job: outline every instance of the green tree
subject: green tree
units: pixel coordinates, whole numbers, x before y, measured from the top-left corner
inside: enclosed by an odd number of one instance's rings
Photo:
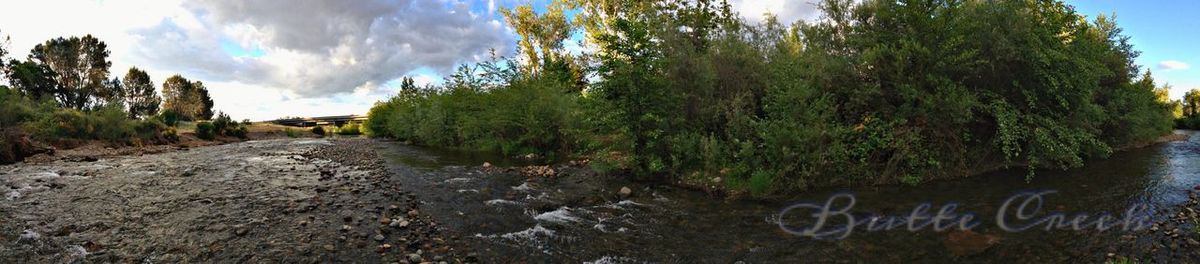
[[[112,79],[104,82],[102,89],[97,92],[95,104],[101,106],[111,104],[124,106],[125,104],[124,97],[125,89],[120,78],[114,76]]]
[[[1200,113],[1200,88],[1196,89],[1193,89],[1185,93],[1182,103],[1183,103],[1183,115],[1188,118],[1196,118]]]
[[[143,118],[155,115],[157,114],[162,100],[156,92],[152,81],[146,72],[135,67],[131,67],[123,79],[124,89],[123,98],[128,107],[129,118]]]
[[[54,92],[55,97],[62,106],[81,110],[100,104],[102,95],[111,64],[107,59],[109,52],[105,43],[89,35],[82,37],[56,38],[37,45],[32,49],[28,59],[35,63],[48,66],[53,73],[52,78],[57,86]]]
[[[213,112],[214,102],[210,96],[208,90],[201,81],[197,81],[192,84],[194,90],[197,94],[197,99],[199,103],[199,107],[196,111],[195,116],[201,120],[211,120],[215,114]]]
[[[192,121],[197,120],[207,120],[212,118],[213,114],[212,110],[213,102],[202,82],[197,81],[193,82],[179,75],[174,75],[166,80],[163,84],[162,92],[163,94],[163,110],[172,110],[179,115],[179,119]]]
[[[40,64],[29,60],[23,61],[12,60],[7,66],[4,71],[7,78],[13,88],[32,98],[38,99],[54,97],[57,85],[56,81],[53,77],[55,73],[46,65]]]

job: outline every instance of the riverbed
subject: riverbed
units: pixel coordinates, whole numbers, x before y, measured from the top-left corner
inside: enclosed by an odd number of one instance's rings
[[[285,139],[254,141],[138,155],[50,161],[0,166],[0,182],[5,189],[0,208],[0,263],[112,262],[224,262],[673,263],[819,263],[1101,262],[1131,259],[1143,262],[1200,263],[1200,233],[1190,220],[1200,209],[1194,188],[1200,184],[1200,137],[1189,131],[1190,139],[1116,153],[1108,159],[1088,161],[1086,167],[1065,171],[1037,171],[1031,179],[1025,169],[1005,170],[958,180],[930,182],[915,186],[887,186],[825,189],[764,200],[730,199],[662,184],[633,181],[596,172],[584,164],[562,164],[537,168],[531,177],[526,162],[487,154],[431,149],[372,139]],[[981,223],[968,231],[923,229],[852,233],[842,239],[816,239],[787,232],[779,224],[804,226],[806,214],[785,212],[784,208],[801,203],[819,204],[836,195],[854,195],[854,214],[905,215],[924,203],[936,207],[956,203],[958,212],[973,213]],[[1146,205],[1150,227],[1134,230],[1053,229],[1007,230],[995,225],[996,212],[1015,194],[1054,190],[1045,198],[1044,211],[1095,215],[1110,213],[1117,215],[1134,206]]]

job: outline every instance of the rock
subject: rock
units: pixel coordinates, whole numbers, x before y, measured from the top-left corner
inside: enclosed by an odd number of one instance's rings
[[[382,218],[381,217],[379,221],[381,225],[389,225],[392,221],[392,219],[385,217]]]
[[[419,211],[416,209],[410,209],[407,213],[409,217],[416,217],[419,215]]]
[[[618,192],[619,197],[623,199],[630,197],[632,194],[632,189],[631,189],[627,187],[621,187],[621,188]]]
[[[373,238],[374,240],[379,241],[383,241],[385,238],[385,236],[381,234],[376,234]]]
[[[379,253],[383,253],[389,251],[392,247],[392,245],[390,244],[386,244],[387,243],[377,246],[377,252]]]
[[[1195,239],[1189,238],[1186,240],[1189,245],[1195,247],[1200,247],[1200,241],[1198,241]]]
[[[343,231],[348,231],[352,229],[352,227],[348,225],[343,225],[341,229]]]
[[[328,251],[335,251],[335,246],[330,244],[327,244],[323,246],[324,249]]]
[[[954,256],[968,256],[978,254],[983,252],[998,242],[998,238],[992,235],[984,235],[968,230],[966,231],[956,231],[950,232],[944,241],[944,245]]]
[[[482,165],[483,168],[491,168],[492,166],[493,165],[489,162],[484,162]]]
[[[409,262],[414,263],[419,263],[424,259],[418,254],[409,254],[406,256]]]

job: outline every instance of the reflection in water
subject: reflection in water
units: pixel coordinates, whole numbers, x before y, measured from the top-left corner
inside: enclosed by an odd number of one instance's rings
[[[886,186],[817,190],[781,199],[766,201],[724,201],[701,193],[664,186],[651,186],[606,179],[587,186],[591,176],[566,177],[528,182],[522,175],[482,173],[476,166],[486,161],[505,166],[504,160],[494,156],[435,151],[398,145],[381,147],[394,162],[393,168],[449,227],[487,259],[514,261],[553,261],[615,263],[640,262],[704,262],[729,263],[741,260],[749,262],[887,262],[914,261],[955,263],[966,261],[1062,262],[1067,261],[1103,262],[1109,254],[1142,258],[1168,258],[1177,253],[1196,260],[1185,250],[1150,251],[1158,241],[1151,236],[1114,229],[1108,231],[1030,230],[1023,232],[1007,232],[994,225],[995,212],[1010,196],[1024,191],[1057,190],[1046,198],[1046,211],[1096,214],[1109,211],[1117,216],[1136,204],[1148,204],[1155,213],[1188,201],[1187,191],[1200,184],[1200,146],[1194,133],[1189,141],[1166,143],[1115,154],[1108,159],[1091,161],[1083,168],[1067,171],[1039,171],[1028,183],[1023,169],[996,172],[964,179],[926,183],[919,186]],[[844,240],[820,241],[788,234],[777,226],[781,209],[798,202],[820,203],[835,193],[854,193],[857,213],[904,215],[923,202],[938,205],[958,203],[960,212],[974,212],[983,224],[973,229],[974,236],[928,230],[910,232],[902,230],[856,233]],[[982,253],[957,251],[960,237],[986,238],[995,245],[981,248]],[[625,201],[612,194],[622,186],[638,186],[633,197]],[[1159,212],[1152,217],[1158,221],[1166,217]],[[586,194],[576,190],[595,190]]]

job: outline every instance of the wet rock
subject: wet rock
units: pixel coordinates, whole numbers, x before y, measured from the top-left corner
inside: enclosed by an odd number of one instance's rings
[[[973,231],[968,230],[966,231],[954,231],[949,233],[943,244],[954,256],[970,256],[984,252],[998,242],[997,236],[980,234]]]
[[[632,189],[631,189],[627,187],[621,187],[621,188],[618,192],[619,197],[622,199],[624,199],[630,197],[632,194]]]

